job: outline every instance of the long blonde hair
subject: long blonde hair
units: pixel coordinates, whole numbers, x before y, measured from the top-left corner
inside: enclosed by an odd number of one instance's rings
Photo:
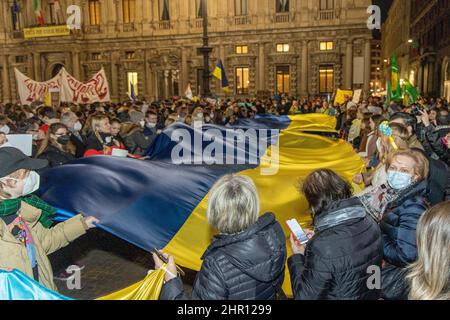
[[[102,144],[105,144],[98,130],[102,121],[106,120],[111,121],[108,119],[110,118],[105,115],[94,115],[90,120],[90,128],[92,131],[92,132]]]
[[[417,227],[417,236],[418,260],[408,268],[408,273],[407,278],[411,286],[409,300],[450,300],[450,202],[444,202],[432,208],[425,213],[420,220]]]

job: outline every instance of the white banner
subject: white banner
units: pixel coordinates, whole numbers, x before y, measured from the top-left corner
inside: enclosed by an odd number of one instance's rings
[[[29,105],[35,101],[39,101],[43,102],[50,90],[57,89],[61,88],[61,71],[57,76],[50,80],[45,82],[38,82],[33,80],[29,78],[23,74],[17,69],[15,69],[15,73],[18,86],[18,91],[22,105]]]
[[[60,90],[60,101],[78,104],[89,104],[97,102],[110,102],[110,93],[108,81],[105,72],[103,68],[90,79],[86,82],[79,81],[72,76],[63,68],[54,79],[44,82],[37,82],[27,77],[15,68],[16,79],[18,86],[18,91],[22,105],[30,104],[35,101],[43,101],[49,92]]]
[[[355,89],[353,97],[353,101],[355,104],[359,104],[360,103],[360,99],[362,94],[362,90],[360,89],[356,90]]]

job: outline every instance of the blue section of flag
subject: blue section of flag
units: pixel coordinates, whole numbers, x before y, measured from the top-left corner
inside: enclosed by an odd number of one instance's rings
[[[206,196],[213,185],[221,176],[257,167],[261,156],[270,145],[272,136],[268,136],[266,147],[252,151],[247,140],[244,147],[236,144],[234,160],[236,164],[218,165],[180,165],[172,163],[173,157],[172,152],[178,144],[172,140],[172,134],[178,130],[184,130],[194,139],[194,129],[183,124],[175,124],[166,130],[157,139],[148,152],[152,160],[145,161],[107,156],[99,156],[81,159],[62,166],[44,171],[41,175],[41,188],[38,193],[43,199],[55,207],[61,208],[58,221],[63,221],[71,216],[71,213],[81,213],[99,218],[101,222],[100,227],[115,235],[148,251],[164,248],[175,236],[194,210]],[[223,148],[231,143],[222,139],[226,136],[227,128],[215,126],[206,126],[203,131],[212,129],[210,137],[218,140]],[[199,149],[201,153],[210,142],[201,141]],[[280,120],[277,125],[288,127],[287,119]],[[274,125],[275,119],[254,120],[254,123],[269,121]],[[195,142],[190,140],[182,142],[190,146]],[[195,148],[191,147],[193,157],[197,155]],[[250,157],[256,158],[257,163],[249,162]],[[258,138],[261,133],[255,129]],[[243,164],[237,165],[239,158]]]
[[[0,269],[0,300],[73,300],[50,290],[21,272],[17,270],[13,270],[10,272]]]
[[[132,101],[136,101],[135,87],[133,83],[130,83],[131,87],[131,97]]]
[[[229,87],[229,82],[226,73],[225,69],[221,60],[219,60],[215,69],[213,72],[213,76],[214,76],[220,80],[221,80],[221,84],[222,88],[226,88]]]
[[[12,13],[13,25],[16,30],[17,28],[18,20],[18,16],[20,11],[20,7],[17,2],[17,0],[14,0],[13,3],[11,10],[12,8]]]

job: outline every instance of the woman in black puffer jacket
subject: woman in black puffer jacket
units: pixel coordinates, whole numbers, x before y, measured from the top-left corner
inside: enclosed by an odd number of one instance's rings
[[[330,170],[318,170],[307,177],[302,187],[302,191],[309,203],[314,214],[315,232],[305,230],[310,239],[305,248],[291,236],[291,243],[294,254],[288,261],[294,295],[297,300],[377,300],[380,296],[380,290],[370,286],[371,282],[369,278],[373,275],[377,267],[381,268],[383,253],[383,248],[380,229],[374,220],[366,214],[365,209],[359,199],[352,197],[351,186],[334,172]]]
[[[284,280],[286,254],[286,244],[284,232],[273,214],[269,213],[262,216],[258,219],[259,209],[259,200],[255,185],[250,178],[236,175],[228,175],[218,181],[211,191],[208,206],[207,215],[209,223],[220,231],[202,257],[203,263],[194,285],[192,298],[196,300],[273,300],[283,296],[281,287]],[[160,296],[160,300],[171,300],[186,299],[181,279],[176,276],[176,267],[172,256],[165,255],[170,260],[167,266],[166,281]],[[156,268],[162,267],[162,261],[154,255]]]

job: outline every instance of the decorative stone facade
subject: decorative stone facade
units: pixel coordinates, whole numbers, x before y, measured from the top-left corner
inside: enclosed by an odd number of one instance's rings
[[[69,4],[80,5],[83,13],[82,30],[72,31],[70,36],[29,39],[23,37],[23,27],[30,27],[36,24],[31,1],[17,0],[21,6],[19,30],[14,31],[11,21],[11,1],[0,1],[0,61],[1,81],[0,102],[17,101],[16,86],[13,71],[15,67],[36,80],[48,80],[59,67],[63,66],[77,78],[84,80],[103,67],[109,79],[112,99],[116,101],[127,99],[128,83],[127,72],[137,72],[139,96],[149,99],[166,98],[175,95],[183,95],[189,82],[195,95],[199,87],[198,73],[203,67],[203,59],[196,51],[202,44],[202,19],[197,18],[195,0],[170,0],[170,21],[161,21],[159,13],[159,0],[135,0],[134,10],[131,15],[133,22],[124,23],[123,5],[122,0],[100,0],[100,25],[90,25],[89,0],[59,0],[64,11]],[[248,96],[254,96],[260,91],[268,90],[273,93],[276,89],[276,68],[280,65],[290,66],[290,94],[303,96],[319,94],[319,68],[321,64],[333,65],[334,75],[334,88],[360,88],[362,85],[353,85],[353,58],[360,56],[365,58],[363,89],[368,93],[370,78],[370,42],[373,36],[365,24],[368,17],[366,10],[371,0],[335,0],[334,9],[320,10],[320,1],[291,0],[288,13],[276,13],[275,0],[248,0],[248,15],[235,16],[235,0],[208,0],[210,44],[214,49],[210,61],[210,70],[214,68],[218,59],[222,59],[232,88],[236,89],[235,71],[237,67],[249,67]],[[332,41],[334,45],[331,51],[320,51],[320,41]],[[211,85],[213,92],[223,95],[219,81],[213,78]],[[50,20],[48,6],[51,0],[41,0],[46,21]],[[276,46],[281,43],[289,44],[289,52],[277,53]],[[248,45],[248,54],[236,54],[236,45]]]

